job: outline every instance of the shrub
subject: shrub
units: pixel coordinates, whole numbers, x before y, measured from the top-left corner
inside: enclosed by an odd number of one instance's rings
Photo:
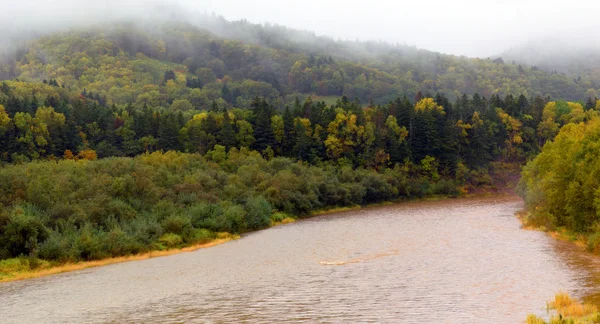
[[[131,221],[124,223],[123,228],[129,235],[133,236],[135,241],[147,246],[154,242],[156,242],[163,233],[163,229],[159,222],[151,215],[146,214]]]
[[[269,226],[272,212],[272,208],[268,201],[262,196],[258,196],[247,199],[249,200],[246,203],[246,221],[248,228],[252,230],[256,230],[265,228]]]
[[[206,203],[199,203],[188,209],[187,214],[190,216],[192,224],[195,228],[205,228],[216,231],[219,231],[219,227],[223,225],[219,218],[223,215],[223,210],[220,205],[216,204]]]
[[[137,213],[130,205],[123,201],[119,199],[112,199],[108,204],[105,210],[106,210],[107,216],[114,216],[118,220],[127,220],[132,219],[136,217]]]
[[[107,251],[113,257],[133,254],[138,253],[143,249],[140,243],[136,242],[133,237],[130,236],[126,233],[119,227],[113,227],[109,232],[102,236],[103,240],[103,250]]]
[[[75,245],[74,236],[72,235],[60,233],[56,231],[51,231],[47,240],[40,245],[39,256],[40,257],[47,260],[55,260],[61,262],[74,261],[80,256]]]
[[[161,236],[158,241],[159,243],[168,248],[172,248],[180,246],[183,242],[183,240],[181,236],[173,233],[168,233]]]
[[[596,252],[600,244],[600,232],[595,232],[588,237],[587,238],[586,243],[586,247],[588,251],[592,252]],[[597,228],[599,226],[593,226]]]
[[[172,233],[180,235],[187,231],[192,229],[192,223],[190,218],[184,215],[178,214],[176,215],[172,215],[166,218],[162,223],[162,228],[165,233]]]
[[[60,221],[71,221],[76,224],[81,225],[85,222],[86,218],[86,213],[80,206],[69,204],[57,204],[48,211],[48,215],[50,219],[50,225],[56,225]]]
[[[392,191],[392,187],[388,184],[382,176],[373,172],[369,172],[364,175],[361,185],[365,188],[365,194],[363,200],[364,203],[370,203],[382,201],[387,200],[391,198]]]
[[[102,245],[102,232],[93,229],[92,225],[87,224],[79,231],[79,235],[76,241],[77,249],[78,247],[79,257],[84,260],[96,260],[104,258],[108,256]]]
[[[185,239],[186,243],[193,244],[203,244],[208,243],[212,241],[217,237],[216,233],[206,229],[195,229],[192,231],[190,231],[190,235],[188,235]]]
[[[432,193],[436,194],[445,195],[449,196],[454,197],[458,196],[460,193],[458,189],[459,188],[458,183],[454,182],[456,181],[443,179],[432,185]]]
[[[231,222],[231,230],[226,232],[238,233],[245,231],[247,227],[246,218],[246,212],[242,206],[238,205],[229,205],[224,207],[223,212],[224,217]]]
[[[275,223],[279,223],[283,221],[285,219],[289,217],[286,213],[280,212],[276,212],[271,215],[271,221]]]
[[[17,207],[11,216],[8,222],[0,232],[0,245],[13,257],[21,255],[28,255],[37,253],[40,243],[48,237],[49,232],[40,219],[28,214],[26,214],[22,207]]]

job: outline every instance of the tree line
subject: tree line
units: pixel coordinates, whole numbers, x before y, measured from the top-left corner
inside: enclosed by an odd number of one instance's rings
[[[205,154],[219,144],[227,149],[244,147],[259,151],[266,157],[284,156],[316,164],[326,162],[378,169],[404,163],[419,163],[426,158],[433,158],[439,170],[452,175],[460,163],[474,169],[496,159],[521,161],[535,154],[546,140],[553,138],[562,124],[586,120],[597,111],[597,105],[547,100],[540,97],[527,99],[524,95],[486,98],[476,94],[472,96],[463,95],[453,103],[441,93],[434,96],[418,94],[413,102],[406,97],[399,98],[384,105],[370,105],[366,107],[343,96],[331,105],[309,99],[279,108],[262,98],[254,98],[250,109],[229,109],[214,102],[205,110],[176,110],[145,107],[137,108],[131,104],[121,107],[110,105],[92,92],[74,95],[65,89],[47,84],[32,84],[20,82],[4,82],[0,87],[0,160],[10,164],[39,159],[133,156],[143,153],[172,150]]]

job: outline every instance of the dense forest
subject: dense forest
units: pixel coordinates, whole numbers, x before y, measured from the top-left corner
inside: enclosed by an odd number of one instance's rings
[[[505,62],[501,59],[473,59],[420,50],[409,46],[380,43],[337,41],[282,27],[255,25],[245,22],[229,22],[216,18],[203,17],[197,24],[166,22],[149,26],[124,23],[56,33],[15,45],[0,59],[0,80],[40,81],[53,79],[60,85],[79,93],[91,92],[105,98],[112,104],[170,108],[175,100],[184,100],[197,109],[208,106],[213,100],[230,107],[248,108],[255,96],[260,96],[279,105],[291,104],[296,97],[305,98],[310,95],[325,98],[345,96],[353,100],[357,97],[363,105],[371,101],[381,105],[405,95],[412,99],[420,91],[424,93],[442,93],[453,101],[463,94],[472,95],[476,93],[483,97],[514,95],[581,101],[595,98],[600,87],[597,71],[582,75],[563,74],[543,70],[535,66]],[[174,73],[165,74],[168,69]]]
[[[564,124],[568,130],[576,123],[595,123],[600,107],[592,79],[573,79],[569,76],[496,60],[454,57],[398,45],[336,41],[281,27],[253,25],[243,21],[231,23],[212,16],[210,27],[172,22],[146,27],[126,23],[52,34],[5,49],[0,70],[0,126],[0,260],[25,256],[58,262],[90,260],[194,244],[215,238],[218,232],[240,233],[264,228],[287,217],[302,217],[322,209],[438,195],[456,196],[478,186],[493,184],[493,175],[507,163],[521,163],[534,157],[543,146],[545,153],[565,135],[551,142]]]
[[[152,108],[145,104],[141,109],[129,104],[120,108],[99,95],[89,92],[74,94],[61,87],[53,79],[46,83],[4,82],[0,85],[0,144],[0,161],[16,163],[39,159],[101,158],[115,156],[133,156],[143,153],[172,150],[205,154],[219,144],[227,149],[245,147],[259,151],[267,157],[284,156],[316,164],[326,162],[377,169],[404,163],[418,163],[427,157],[433,158],[446,174],[453,174],[460,163],[469,168],[477,168],[501,157],[506,160],[521,161],[534,154],[547,140],[552,139],[563,124],[588,120],[597,114],[598,103],[549,102],[539,97],[528,99],[524,96],[492,96],[489,100],[476,94],[471,97],[463,95],[452,104],[442,93],[432,97],[419,93],[414,102],[406,98],[398,98],[385,105],[364,106],[343,96],[331,105],[309,98],[303,102],[297,99],[290,106],[280,109],[257,96],[247,109],[236,108],[228,109],[214,101],[205,110],[183,109],[188,103],[176,100],[170,109]]]

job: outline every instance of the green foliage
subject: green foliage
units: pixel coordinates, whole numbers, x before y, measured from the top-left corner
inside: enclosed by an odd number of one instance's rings
[[[128,255],[156,249],[171,248],[208,242],[216,237],[217,232],[241,233],[268,227],[273,222],[281,222],[290,217],[302,216],[323,208],[348,206],[436,194],[453,195],[459,183],[442,178],[436,183],[418,173],[414,182],[411,177],[410,166],[387,168],[380,170],[336,166],[332,164],[312,165],[287,158],[279,157],[268,160],[256,151],[232,149],[228,152],[218,149],[218,158],[212,153],[210,160],[198,154],[170,152],[145,154],[132,158],[110,158],[92,161],[82,160],[37,161],[20,165],[8,165],[0,169],[0,259],[29,256],[60,262],[91,260]],[[420,183],[427,188],[421,192],[412,192],[411,183]]]
[[[183,242],[183,240],[181,236],[173,233],[169,233],[162,235],[158,240],[159,243],[168,248],[172,248],[180,246]]]
[[[275,223],[279,223],[283,221],[284,219],[289,218],[289,215],[285,213],[280,212],[276,212],[271,215],[271,221]]]
[[[202,228],[200,229],[195,229],[192,233],[186,240],[188,243],[195,244],[203,244],[208,243],[212,241],[217,238],[217,237],[216,233],[206,229]]]
[[[16,206],[7,222],[0,230],[0,249],[7,251],[11,256],[30,255],[36,255],[39,249],[39,244],[48,238],[48,230],[44,225],[39,213],[34,210],[31,206]]]
[[[549,228],[564,226],[568,229],[579,232],[586,232],[591,230],[595,224],[600,221],[600,184],[597,179],[600,174],[600,166],[597,161],[596,157],[600,153],[598,143],[600,136],[600,118],[594,118],[586,123],[574,124],[568,124],[562,128],[554,140],[546,143],[541,153],[524,167],[521,180],[518,187],[518,191],[532,211],[531,219]]]
[[[249,198],[245,205],[245,208],[247,212],[246,217],[246,222],[249,229],[253,230],[257,230],[265,228],[269,226],[272,212],[272,208],[269,202],[262,196],[255,197]]]

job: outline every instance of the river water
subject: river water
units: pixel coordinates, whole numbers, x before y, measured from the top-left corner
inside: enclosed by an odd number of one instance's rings
[[[546,302],[563,289],[579,297],[597,300],[600,283],[599,265],[597,259],[579,251],[571,244],[554,240],[541,232],[522,230],[514,214],[523,204],[517,197],[505,196],[405,203],[322,216],[249,234],[238,240],[211,248],[159,258],[118,264],[48,277],[0,285],[0,323],[172,323],[279,322],[283,321],[333,323],[346,322],[443,323],[521,323],[529,313],[545,315]]]

